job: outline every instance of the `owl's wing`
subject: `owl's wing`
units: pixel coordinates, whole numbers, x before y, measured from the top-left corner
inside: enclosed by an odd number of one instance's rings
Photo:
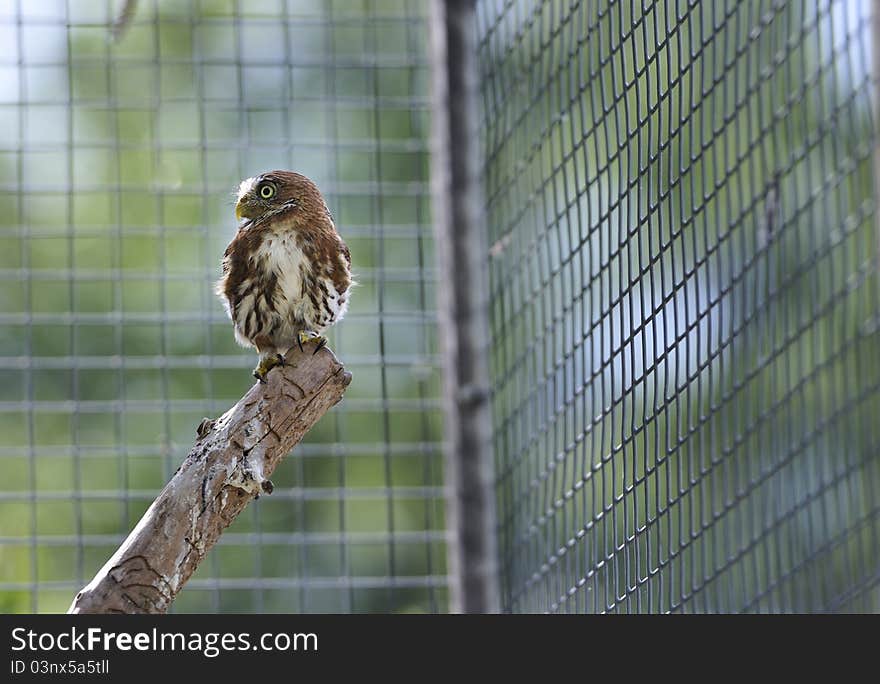
[[[232,255],[233,249],[233,245],[231,242],[226,248],[224,252],[223,256],[221,260],[221,267],[222,277],[226,277],[229,273],[231,269]]]

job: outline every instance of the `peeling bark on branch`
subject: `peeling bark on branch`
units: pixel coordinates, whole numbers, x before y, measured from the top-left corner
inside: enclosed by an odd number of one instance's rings
[[[164,613],[220,535],[253,498],[262,493],[272,493],[269,478],[282,458],[331,407],[339,402],[352,377],[326,347],[314,355],[311,343],[302,353],[298,348],[288,353],[285,366],[271,370],[265,384],[255,384],[239,402],[217,420],[204,420],[197,430],[198,437],[192,450],[122,545],[86,587],[74,599],[68,613]]]

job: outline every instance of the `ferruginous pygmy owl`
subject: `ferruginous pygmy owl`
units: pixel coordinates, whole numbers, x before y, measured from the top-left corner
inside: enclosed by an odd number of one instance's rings
[[[233,323],[235,338],[242,346],[255,346],[261,359],[252,374],[263,383],[272,367],[283,364],[285,352],[294,345],[316,341],[315,353],[327,342],[322,335],[326,328],[342,318],[347,310],[352,283],[350,252],[336,230],[333,219],[319,190],[311,180],[299,173],[277,170],[241,181],[234,213],[241,223],[237,233],[226,249],[222,262],[222,275],[216,289]]]

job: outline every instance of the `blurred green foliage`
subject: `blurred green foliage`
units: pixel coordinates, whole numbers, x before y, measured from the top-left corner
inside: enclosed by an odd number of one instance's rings
[[[294,168],[312,177],[322,189],[352,253],[359,284],[347,320],[330,333],[330,344],[355,377],[344,401],[321,421],[274,475],[275,494],[260,499],[230,528],[174,605],[177,611],[423,611],[445,609],[446,591],[438,373],[433,314],[433,264],[427,182],[428,123],[425,6],[415,1],[201,0],[141,3],[124,37],[115,44],[107,33],[114,3],[41,0],[0,7],[0,415],[3,478],[0,487],[0,611],[65,611],[77,589],[100,568],[186,454],[201,417],[220,415],[250,387],[254,353],[237,347],[213,288],[223,250],[235,229],[231,198],[240,179],[272,168]]]

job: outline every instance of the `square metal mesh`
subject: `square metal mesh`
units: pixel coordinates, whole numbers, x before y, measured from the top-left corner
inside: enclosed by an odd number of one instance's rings
[[[187,453],[201,417],[220,415],[249,388],[255,355],[235,346],[230,324],[212,291],[223,249],[233,233],[232,192],[241,178],[274,168],[294,168],[313,178],[322,190],[352,253],[359,284],[347,319],[329,333],[330,344],[355,377],[343,402],[324,418],[274,474],[275,493],[256,502],[228,531],[175,602],[177,611],[439,611],[447,606],[438,361],[434,338],[434,273],[427,176],[429,118],[426,7],[416,0],[387,1],[229,0],[141,1],[118,43],[108,36],[121,1],[13,0],[0,3],[0,515],[0,611],[65,611],[76,591],[101,567]]]
[[[486,193],[491,235],[491,312],[503,607],[512,611],[608,612],[707,611],[879,611],[880,603],[880,319],[874,153],[874,40],[870,2],[691,1],[623,2],[480,0],[478,6]]]

